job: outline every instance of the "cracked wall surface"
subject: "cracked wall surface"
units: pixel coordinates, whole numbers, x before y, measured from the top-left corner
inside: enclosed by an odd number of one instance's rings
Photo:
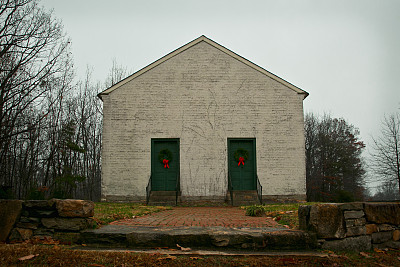
[[[205,42],[200,42],[123,85],[109,94],[102,96],[104,103],[104,120],[102,162],[102,194],[104,200],[142,200],[145,196],[145,189],[151,172],[151,138],[180,138],[180,171],[182,196],[205,197],[218,197],[225,196],[227,191],[227,138],[256,138],[257,173],[263,188],[263,195],[283,196],[288,195],[305,195],[305,166],[303,112],[303,96]]]

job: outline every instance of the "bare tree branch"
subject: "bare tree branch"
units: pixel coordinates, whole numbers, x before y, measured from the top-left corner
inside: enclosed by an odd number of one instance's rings
[[[400,116],[398,113],[387,116],[384,116],[384,119],[382,123],[382,128],[380,136],[376,138],[373,138],[373,151],[371,154],[373,161],[371,167],[373,171],[377,177],[377,180],[387,184],[397,184],[400,195]]]

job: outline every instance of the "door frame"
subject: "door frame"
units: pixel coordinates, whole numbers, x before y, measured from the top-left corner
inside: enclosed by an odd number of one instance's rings
[[[178,168],[177,166],[178,177],[180,177],[180,139],[178,138],[151,138],[151,149],[150,153],[151,169],[151,176],[154,172],[154,167],[156,163],[152,161],[154,160],[153,159],[154,143],[157,142],[170,141],[174,141],[176,142],[178,147],[177,154],[177,162]],[[180,186],[180,182],[179,180],[178,191],[179,191]]]
[[[254,141],[252,142],[253,146],[253,151],[252,155],[254,158],[254,165],[253,167],[255,172],[254,175],[253,180],[255,191],[257,187],[257,159],[256,142],[256,138],[227,138],[227,153],[228,175],[230,175],[230,152],[229,154],[231,146],[230,141],[242,141],[240,140],[247,141]]]

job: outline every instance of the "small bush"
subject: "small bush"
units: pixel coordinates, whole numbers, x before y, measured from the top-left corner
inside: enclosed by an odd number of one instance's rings
[[[251,205],[253,206],[248,206],[245,208],[246,212],[246,216],[250,216],[259,217],[264,215],[265,213],[264,206],[260,205]]]
[[[10,186],[2,186],[4,185],[0,186],[0,199],[13,199],[14,197],[12,190],[12,187]]]
[[[339,190],[341,191],[338,191],[336,196],[335,198],[335,202],[343,203],[348,202],[353,202],[354,200],[354,198],[353,193],[343,190]]]
[[[46,198],[46,194],[49,189],[49,188],[45,186],[41,186],[37,188],[31,188],[28,193],[27,198],[29,200],[45,200]]]

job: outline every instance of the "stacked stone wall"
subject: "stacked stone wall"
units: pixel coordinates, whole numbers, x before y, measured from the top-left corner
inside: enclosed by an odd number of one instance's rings
[[[317,236],[320,248],[324,249],[341,250],[358,250],[356,251],[369,250],[375,248],[389,248],[400,249],[400,203],[341,203],[339,204],[333,203],[331,204],[319,204],[312,206],[300,206],[299,211],[299,217],[300,229],[315,232]]]
[[[62,241],[76,243],[80,242],[80,232],[86,229],[93,228],[95,223],[92,217],[94,214],[94,203],[91,201],[67,199],[65,200],[55,199],[49,200],[30,200],[26,201],[16,200],[0,200],[0,212],[2,219],[0,226],[0,241],[6,241],[15,242],[28,240],[32,238],[41,238],[50,237]]]

